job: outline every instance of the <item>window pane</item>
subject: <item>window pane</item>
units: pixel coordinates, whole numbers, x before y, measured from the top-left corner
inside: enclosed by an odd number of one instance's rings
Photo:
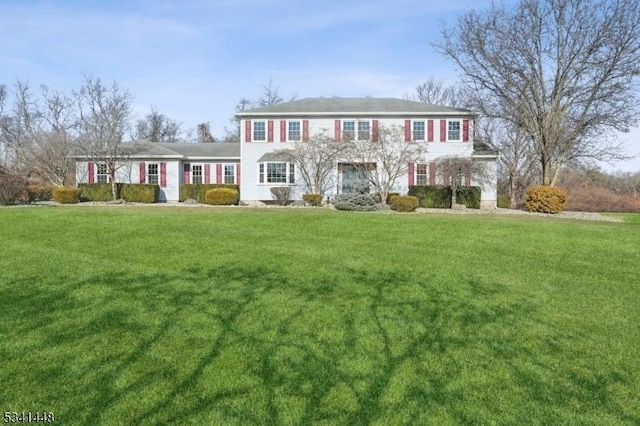
[[[105,164],[97,164],[96,167],[96,179],[97,183],[107,183],[108,181],[107,165]]]
[[[287,183],[287,174],[286,163],[267,163],[267,183]]]
[[[202,165],[193,165],[192,168],[192,183],[196,184],[200,184],[203,183],[202,176]]]
[[[295,166],[292,162],[290,165],[289,163],[289,183],[293,184],[294,182],[295,184]]]
[[[259,166],[259,183],[264,183],[264,174],[265,168],[264,163],[260,163]]]
[[[288,124],[288,140],[295,141],[299,141],[301,136],[300,123],[299,121],[290,121]]]
[[[355,122],[353,121],[344,121],[343,124],[343,137],[346,139],[353,139],[355,136]]]
[[[235,182],[235,166],[232,164],[226,164],[224,167],[224,183],[227,184],[234,184]]]
[[[460,121],[449,121],[448,124],[448,140],[457,141],[461,139],[460,134]]]
[[[425,140],[425,125],[424,121],[414,121],[413,124],[413,140]]]
[[[265,122],[263,121],[255,121],[253,124],[253,140],[256,141],[265,141],[266,139],[266,131]]]
[[[428,183],[428,179],[427,164],[417,164],[416,167],[416,185],[427,185]]]
[[[370,122],[368,121],[359,121],[358,124],[358,139],[361,140],[369,140],[370,138]]]
[[[158,184],[158,164],[149,164],[148,166],[147,183],[152,184]]]

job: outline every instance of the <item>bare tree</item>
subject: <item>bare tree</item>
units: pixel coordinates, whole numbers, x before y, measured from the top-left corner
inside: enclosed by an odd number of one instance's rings
[[[457,192],[459,188],[471,182],[471,178],[477,184],[482,186],[490,182],[495,178],[490,170],[484,162],[476,160],[470,157],[452,156],[438,158],[435,162],[437,173],[444,177],[445,184],[447,184],[451,187],[452,195],[452,208],[457,207]]]
[[[275,151],[286,156],[296,163],[298,173],[302,179],[305,192],[323,195],[335,185],[334,177],[338,161],[345,155],[348,145],[341,140],[337,140],[326,135],[326,133],[312,135],[307,141],[301,142],[296,142],[292,149]]]
[[[442,81],[430,78],[415,87],[415,94],[407,96],[405,96],[407,99],[414,100],[427,104],[445,106],[456,108],[464,106],[466,95],[462,87],[458,85],[445,85]]]
[[[158,143],[171,143],[180,141],[182,132],[180,123],[171,119],[164,114],[160,113],[155,106],[151,105],[150,111],[143,119],[139,119],[136,124],[134,139],[139,140],[147,140]]]
[[[197,139],[198,143],[211,143],[215,142],[214,138],[211,133],[210,126],[208,122],[198,124],[197,129]]]
[[[129,128],[132,116],[131,109],[132,96],[127,90],[122,88],[115,82],[110,86],[106,86],[98,79],[91,77],[86,77],[83,86],[75,93],[80,111],[78,123],[79,132],[77,145],[80,152],[88,159],[106,164],[108,177],[111,183],[113,199],[117,200],[116,174],[119,169],[125,166],[127,159],[138,149],[133,142],[125,142],[124,136]]]
[[[392,189],[398,178],[407,174],[409,169],[409,163],[423,156],[427,150],[425,144],[405,142],[404,126],[390,125],[392,126],[380,126],[377,134],[366,140],[353,140],[346,144],[347,148],[346,157],[356,168],[363,173],[378,192],[383,202],[387,199],[387,195]]]
[[[542,184],[555,185],[564,164],[588,159],[611,160],[624,157],[622,147],[611,134],[615,130],[625,130],[638,122],[637,72],[640,67],[640,4],[635,0],[521,0],[512,10],[506,4],[494,4],[485,12],[470,11],[461,16],[455,26],[442,28],[442,40],[435,46],[460,68],[467,86],[478,91],[485,103],[482,112],[510,121],[530,137],[540,167]]]

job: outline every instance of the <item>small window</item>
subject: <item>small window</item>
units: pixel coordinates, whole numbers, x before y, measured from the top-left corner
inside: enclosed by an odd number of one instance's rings
[[[300,121],[289,121],[288,124],[288,140],[291,141],[299,141],[301,138],[301,130]]]
[[[96,182],[99,183],[108,183],[108,174],[107,165],[98,163],[97,165],[96,163]]]
[[[264,121],[254,121],[253,124],[253,140],[256,141],[266,141],[266,126]]]
[[[413,140],[416,141],[424,141],[425,139],[425,122],[423,121],[414,121],[413,124]]]
[[[148,184],[158,184],[159,180],[158,169],[158,164],[148,164],[147,181]]]
[[[416,175],[416,185],[422,186],[424,185],[428,185],[428,165],[426,164],[417,164],[416,167],[415,171]]]
[[[450,141],[460,141],[461,139],[461,124],[460,120],[451,120],[449,121],[448,122],[448,126],[447,131],[448,129],[447,140]]]
[[[192,165],[192,183],[195,184],[202,184],[203,182],[203,169],[202,165],[197,164],[199,165]]]
[[[370,122],[368,121],[358,121],[358,140],[369,140],[370,138]]]
[[[224,167],[224,183],[227,184],[235,184],[235,165],[233,164],[225,164]]]

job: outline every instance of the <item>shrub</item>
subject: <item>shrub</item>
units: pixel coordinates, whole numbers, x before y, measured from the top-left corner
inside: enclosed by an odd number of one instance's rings
[[[205,196],[205,203],[213,205],[233,205],[238,203],[239,199],[239,195],[238,191],[232,188],[214,188],[206,191]]]
[[[320,206],[322,203],[323,197],[321,194],[307,193],[302,195],[303,201],[314,207]]]
[[[26,189],[27,185],[25,179],[18,175],[4,174],[0,174],[0,203],[5,205],[12,204],[18,201],[22,201],[26,195]]]
[[[457,204],[462,204],[469,208],[479,209],[481,201],[481,191],[480,187],[476,186],[471,186],[469,187],[461,187],[457,188],[456,194],[456,198]]]
[[[157,203],[158,201],[160,189],[159,185],[155,184],[120,184],[119,189],[120,197],[127,202],[150,203]]]
[[[377,208],[377,201],[374,196],[368,194],[350,193],[340,194],[335,197],[333,203],[335,208],[339,210],[354,211],[375,211]]]
[[[497,199],[497,207],[500,208],[510,208],[511,206],[510,197],[507,195],[498,194]]]
[[[41,185],[35,184],[30,184],[26,186],[26,191],[28,202],[31,203],[43,201],[48,201],[52,199],[52,187],[48,186]]]
[[[548,186],[533,186],[527,191],[527,195],[525,203],[525,208],[530,212],[557,213],[565,209],[567,200],[567,193],[564,191],[554,187]]]
[[[419,205],[418,197],[412,196],[403,196],[395,195],[390,198],[390,203],[391,209],[400,212],[414,212]]]
[[[288,205],[291,201],[291,196],[292,188],[287,186],[283,187],[274,187],[270,189],[271,194],[278,204],[283,206]]]
[[[391,197],[395,196],[399,196],[401,194],[397,192],[389,192],[387,195],[385,202],[388,205],[390,205],[391,201]]]
[[[75,204],[79,202],[80,198],[81,190],[76,188],[64,187],[60,187],[52,189],[52,195],[55,201],[62,204]]]
[[[112,188],[110,183],[95,183],[91,184],[78,184],[78,187],[81,191],[80,199],[83,201],[109,201],[113,200]]]
[[[409,189],[408,195],[418,197],[420,206],[428,208],[451,208],[452,196],[452,192],[451,187],[442,185],[429,185],[425,186],[410,186]]]
[[[200,203],[205,203],[205,196],[207,191],[211,189],[220,188],[228,188],[235,189],[239,194],[240,190],[238,185],[230,184],[184,184],[180,186],[179,202],[183,202],[188,199],[192,199],[196,200]]]

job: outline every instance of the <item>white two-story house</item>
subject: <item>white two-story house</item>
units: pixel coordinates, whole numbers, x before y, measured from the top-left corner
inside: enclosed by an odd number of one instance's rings
[[[445,183],[445,177],[438,174],[436,164],[439,158],[456,156],[469,157],[484,164],[493,179],[477,182],[472,175],[466,178],[464,184],[481,186],[481,207],[491,208],[496,206],[496,182],[497,152],[474,141],[474,125],[477,115],[468,110],[437,106],[407,100],[387,98],[308,98],[239,112],[235,115],[240,119],[241,197],[243,201],[272,200],[271,187],[292,186],[295,199],[300,199],[303,192],[295,164],[275,154],[298,143],[303,143],[315,134],[322,133],[349,144],[349,140],[369,140],[376,137],[381,127],[402,126],[406,143],[426,144],[426,153],[408,163],[408,173],[397,180],[393,190],[405,195],[410,185],[429,185]],[[359,178],[358,168],[347,162],[336,161],[334,185],[325,195],[331,197],[344,192],[352,192]]]

